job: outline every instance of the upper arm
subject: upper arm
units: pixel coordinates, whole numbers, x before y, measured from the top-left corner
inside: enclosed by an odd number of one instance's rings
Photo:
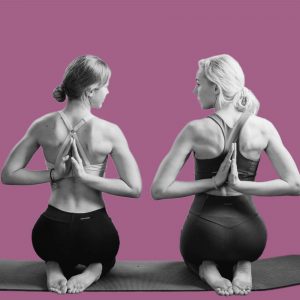
[[[39,147],[40,146],[38,142],[37,133],[37,126],[34,122],[27,131],[23,138],[17,143],[9,155],[7,160],[5,163],[3,170],[3,174],[10,174],[16,171],[25,167]]]
[[[266,152],[278,174],[280,178],[286,181],[292,181],[299,178],[299,174],[298,169],[292,157],[289,152],[283,144],[279,134],[275,128],[272,123],[268,122],[267,126],[268,145],[267,143]]]
[[[121,179],[125,181],[129,186],[141,188],[141,179],[137,163],[130,150],[126,139],[124,135],[118,126],[114,125],[113,131],[111,136],[112,146],[111,156],[116,166],[119,175]]]
[[[154,179],[154,185],[166,186],[173,182],[176,178],[180,170],[183,166],[188,158],[193,149],[194,134],[194,130],[193,125],[190,123],[184,127],[178,135],[175,140],[170,150],[161,163]]]

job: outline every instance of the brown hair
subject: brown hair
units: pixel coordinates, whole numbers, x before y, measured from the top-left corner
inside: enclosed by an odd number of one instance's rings
[[[85,55],[77,58],[72,61],[65,71],[63,80],[61,85],[57,86],[53,92],[53,97],[59,102],[63,102],[67,96],[69,100],[80,98],[87,88],[93,84],[98,83],[102,86],[106,84],[110,77],[111,71],[108,65],[102,60],[96,56],[90,55]]]

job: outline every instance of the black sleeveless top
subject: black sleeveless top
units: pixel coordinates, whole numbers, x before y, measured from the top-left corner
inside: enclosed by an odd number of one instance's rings
[[[241,154],[239,150],[239,134],[241,129],[251,114],[249,113],[243,113],[242,115],[233,128],[230,128],[224,121],[221,117],[216,114],[209,116],[208,117],[217,123],[221,129],[224,136],[224,143],[225,145],[222,153],[217,157],[209,159],[199,159],[195,157],[195,180],[211,178],[216,175],[219,168],[230,148],[232,143],[237,142],[237,167],[240,181],[255,181],[256,172],[258,167],[259,161],[260,160],[256,161],[248,159]]]

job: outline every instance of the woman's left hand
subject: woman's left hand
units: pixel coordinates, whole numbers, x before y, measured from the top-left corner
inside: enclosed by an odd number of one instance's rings
[[[238,174],[237,164],[236,159],[237,155],[237,151],[236,147],[237,147],[236,143],[234,143],[234,148],[231,163],[231,167],[230,172],[228,176],[228,185],[232,188],[236,190],[238,189],[240,182]]]
[[[83,166],[82,160],[78,152],[78,151],[75,139],[73,139],[72,145],[73,155],[71,158],[72,164],[72,168],[74,177],[76,177],[80,179],[83,178],[86,173]]]

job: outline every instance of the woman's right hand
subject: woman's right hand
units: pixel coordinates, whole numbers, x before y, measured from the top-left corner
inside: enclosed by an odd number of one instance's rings
[[[228,152],[225,158],[220,166],[218,171],[216,175],[215,175],[213,179],[216,186],[217,187],[218,187],[222,186],[227,179],[228,177],[231,165],[231,159],[235,148],[234,146],[236,145],[232,144],[231,147],[231,148]]]
[[[58,180],[62,178],[71,171],[72,165],[70,160],[70,155],[68,154],[70,150],[72,143],[73,139],[71,138],[69,141],[68,145],[65,149],[62,154],[58,156],[54,165],[53,178],[54,180]]]

